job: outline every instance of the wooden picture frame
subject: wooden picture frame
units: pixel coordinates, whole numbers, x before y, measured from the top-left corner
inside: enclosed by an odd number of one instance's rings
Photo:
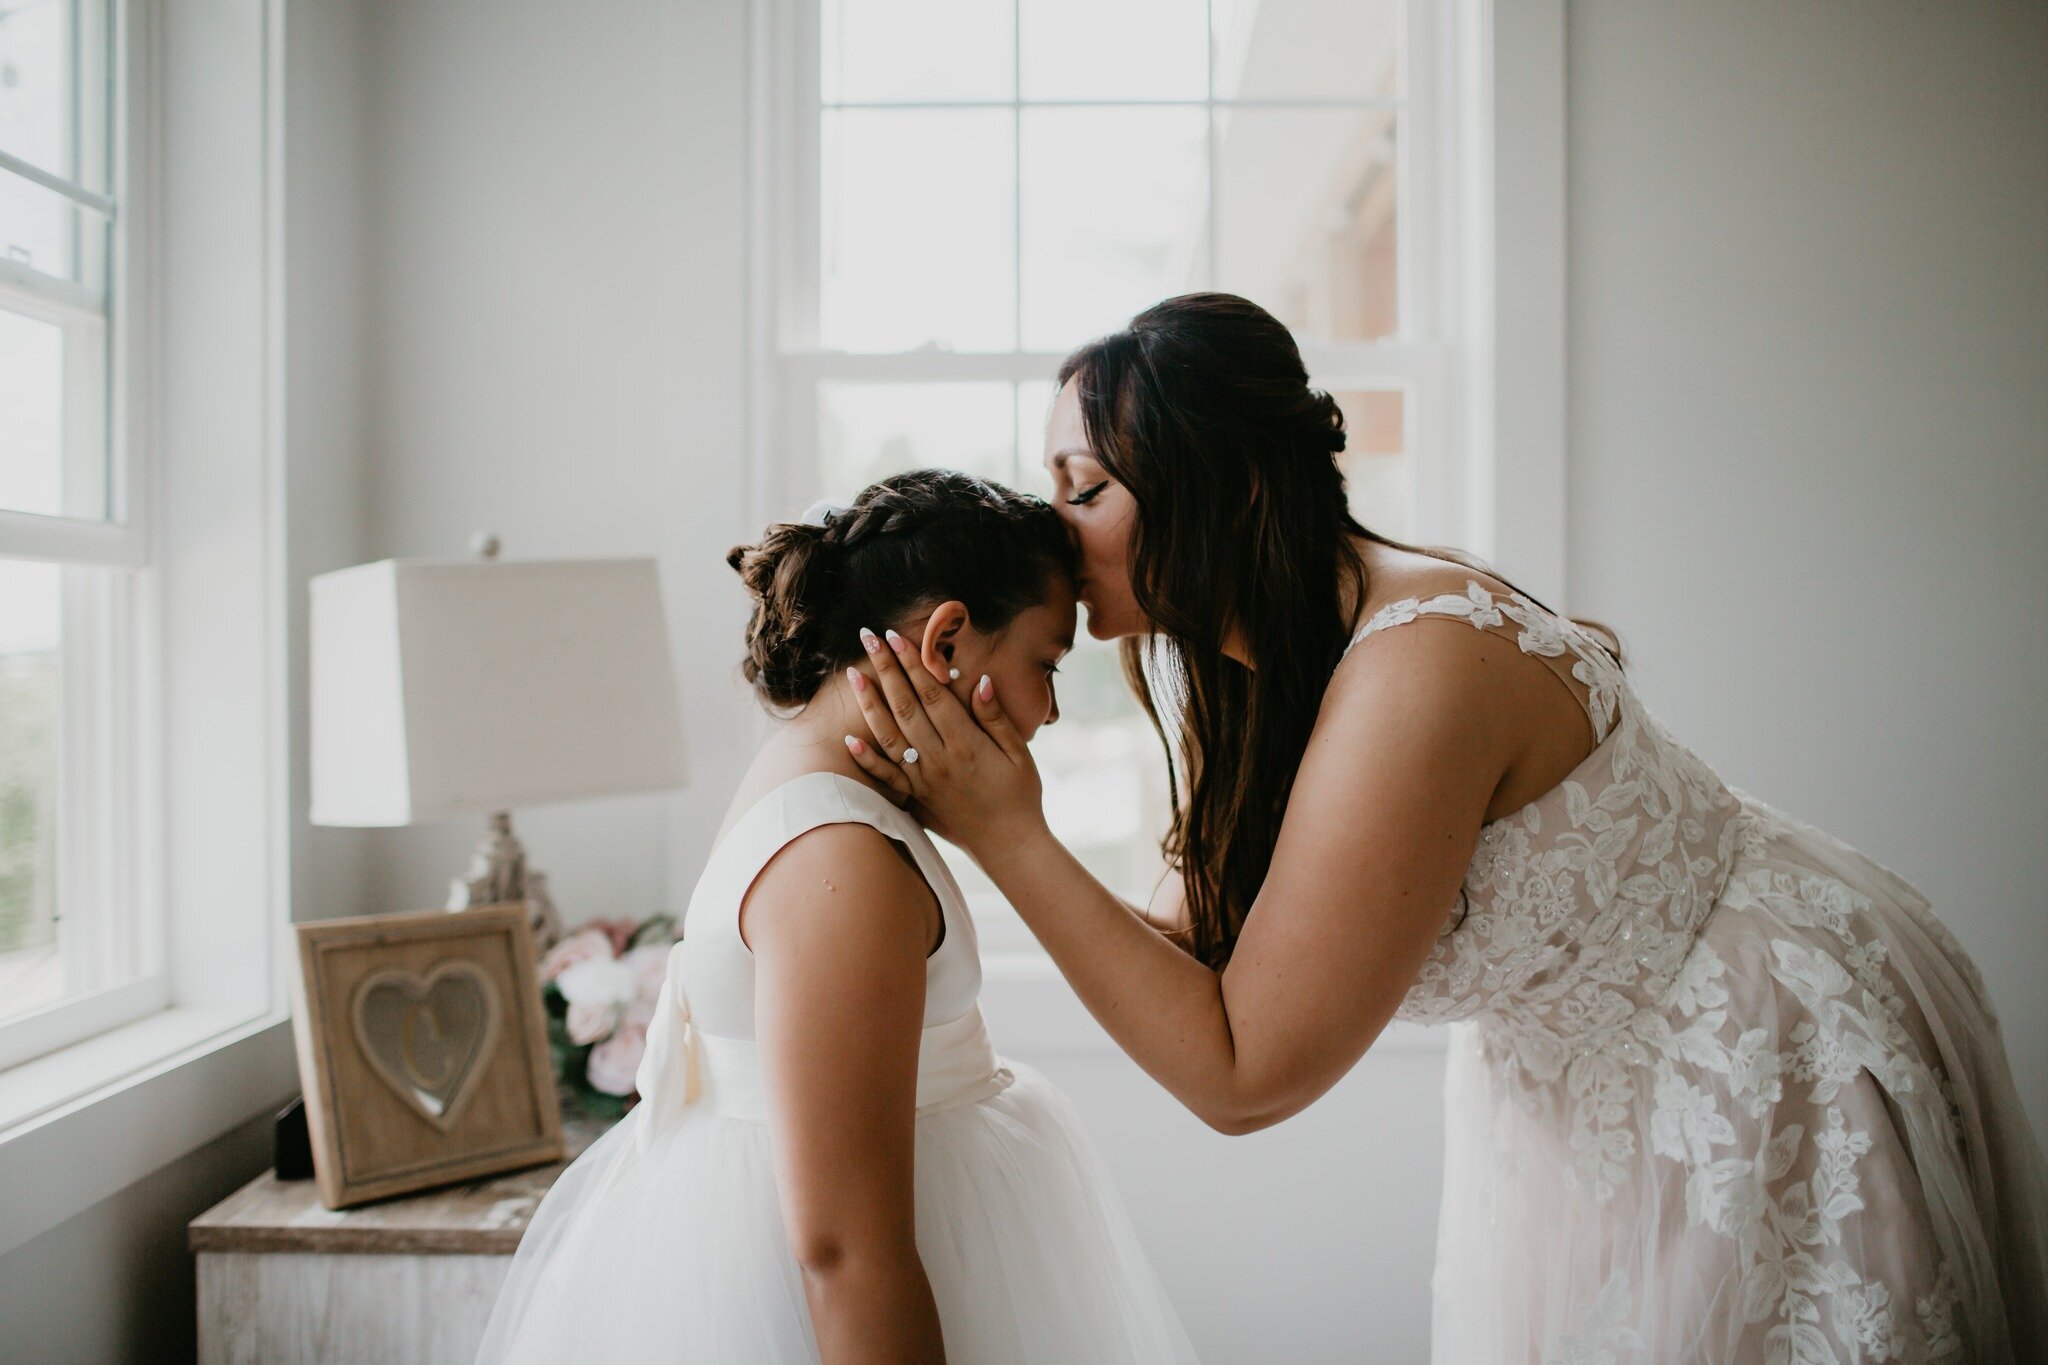
[[[564,1149],[561,1114],[549,1054],[526,905],[515,902],[464,909],[365,916],[299,924],[294,1032],[315,1172],[323,1204],[333,1209],[561,1159]]]

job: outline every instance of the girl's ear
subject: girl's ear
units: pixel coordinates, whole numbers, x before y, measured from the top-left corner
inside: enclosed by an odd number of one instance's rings
[[[920,644],[920,661],[932,676],[942,681],[948,680],[955,667],[954,658],[970,623],[967,607],[959,601],[947,601],[935,608],[927,619]]]

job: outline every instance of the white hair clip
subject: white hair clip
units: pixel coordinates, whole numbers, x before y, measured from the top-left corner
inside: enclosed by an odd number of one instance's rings
[[[849,506],[827,499],[819,499],[806,508],[799,521],[803,523],[822,527],[826,525],[828,518],[846,513],[851,510]]]

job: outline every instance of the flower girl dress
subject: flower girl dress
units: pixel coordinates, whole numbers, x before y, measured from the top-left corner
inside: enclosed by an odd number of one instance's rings
[[[772,790],[738,819],[710,858],[686,912],[685,940],[673,949],[637,1082],[643,1100],[568,1168],[536,1211],[487,1326],[480,1362],[806,1362],[818,1359],[801,1274],[787,1246],[777,1193],[763,1064],[754,1041],[755,965],[738,929],[742,899],[762,869],[792,839],[826,824],[867,823],[905,847],[935,893],[944,919],[943,941],[928,959],[915,1126],[915,1220],[918,1249],[937,1304],[948,1361],[999,1365],[1193,1361],[1193,1351],[1071,1106],[1041,1075],[995,1056],[977,1004],[981,973],[973,924],[958,888],[921,826],[869,787],[834,773],[809,773]]]

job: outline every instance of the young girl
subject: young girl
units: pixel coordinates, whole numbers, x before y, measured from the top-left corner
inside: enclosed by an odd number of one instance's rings
[[[850,508],[780,525],[728,556],[755,600],[743,671],[765,703],[786,717],[746,773],[686,913],[638,1076],[642,1102],[567,1170],[534,1214],[486,1331],[480,1361],[849,1362],[1156,1362],[1193,1360],[1190,1347],[1068,1102],[1035,1071],[997,1059],[981,1021],[976,934],[960,892],[924,831],[861,772],[845,737],[861,728],[855,690],[874,686],[862,636],[870,625],[909,642],[960,697],[993,693],[1026,736],[1058,716],[1053,676],[1076,628],[1068,538],[1047,504],[962,474],[924,470],[874,484]]]

